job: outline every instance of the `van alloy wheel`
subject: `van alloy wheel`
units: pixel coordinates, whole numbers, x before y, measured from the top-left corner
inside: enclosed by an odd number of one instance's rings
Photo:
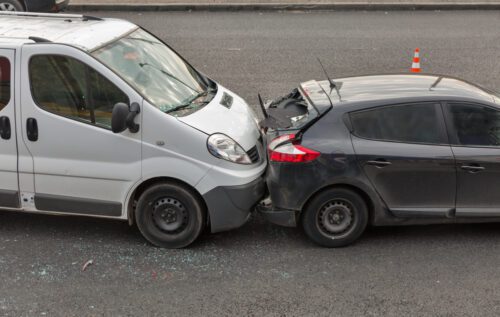
[[[181,202],[173,198],[169,197],[165,197],[156,201],[153,208],[153,218],[155,223],[159,229],[168,233],[175,233],[180,232],[185,229],[187,225],[189,220],[189,216],[186,209]]]
[[[187,246],[194,242],[201,233],[206,223],[206,209],[202,201],[193,189],[181,184],[175,183],[159,183],[150,187],[143,192],[137,202],[135,210],[135,217],[138,228],[146,239],[153,244],[160,247],[171,248],[182,248]]]

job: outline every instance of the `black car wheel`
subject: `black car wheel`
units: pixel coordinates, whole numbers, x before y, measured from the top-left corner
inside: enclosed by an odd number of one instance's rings
[[[341,188],[325,190],[314,197],[305,209],[302,218],[302,224],[306,234],[312,240],[319,245],[327,247],[340,247],[348,245],[354,242],[364,231],[368,222],[368,210],[365,202],[362,197],[353,191]]]
[[[0,11],[25,11],[23,6],[22,3],[16,0],[0,0]]]
[[[195,241],[202,231],[205,220],[205,211],[203,205],[192,191],[186,187],[175,184],[159,184],[151,187],[144,192],[138,201],[135,215],[138,228],[146,239],[153,244],[160,247],[171,248],[183,248]]]

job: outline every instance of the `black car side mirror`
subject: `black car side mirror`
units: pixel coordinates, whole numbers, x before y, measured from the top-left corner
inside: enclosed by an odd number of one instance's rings
[[[115,133],[120,133],[124,131],[128,128],[131,133],[138,133],[140,125],[134,122],[135,117],[140,113],[140,108],[139,104],[134,102],[129,106],[124,103],[118,103],[113,107],[111,125],[112,131]]]

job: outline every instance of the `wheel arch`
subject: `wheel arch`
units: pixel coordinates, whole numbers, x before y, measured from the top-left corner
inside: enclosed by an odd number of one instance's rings
[[[298,220],[302,221],[303,212],[308,206],[314,198],[325,191],[332,189],[338,189],[340,188],[350,190],[360,195],[367,205],[369,218],[369,223],[373,223],[374,215],[377,209],[377,206],[374,197],[370,195],[367,191],[359,186],[347,183],[338,183],[334,184],[330,184],[319,189],[311,195],[308,198],[303,205],[301,209],[297,218]]]

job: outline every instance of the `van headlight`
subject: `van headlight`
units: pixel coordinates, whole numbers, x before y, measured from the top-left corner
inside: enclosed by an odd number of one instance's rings
[[[208,150],[211,154],[218,158],[226,160],[232,162],[240,164],[252,164],[251,159],[240,145],[235,141],[229,137],[223,134],[218,133],[211,135],[208,139],[207,144]]]

